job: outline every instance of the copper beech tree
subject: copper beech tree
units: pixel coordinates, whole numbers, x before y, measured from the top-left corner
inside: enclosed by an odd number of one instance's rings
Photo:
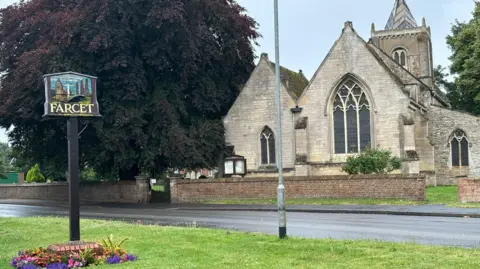
[[[32,163],[39,163],[53,171],[65,171],[67,155],[65,121],[42,121],[45,97],[42,75],[49,73],[72,71],[97,76],[98,98],[102,119],[81,123],[80,129],[88,123],[80,138],[82,164],[94,168],[98,173],[119,175],[121,179],[131,179],[142,170],[150,172],[160,172],[169,167],[197,168],[214,166],[224,148],[224,130],[221,120],[235,99],[254,66],[253,44],[259,36],[256,23],[235,0],[31,0],[21,2],[0,10],[0,73],[2,77],[0,96],[0,125],[5,128],[15,126],[9,135],[15,152]]]

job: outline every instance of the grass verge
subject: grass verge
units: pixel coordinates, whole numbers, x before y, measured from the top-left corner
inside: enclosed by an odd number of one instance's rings
[[[281,241],[275,236],[251,233],[230,232],[211,229],[144,226],[113,221],[81,220],[82,240],[98,241],[113,234],[115,239],[131,238],[124,243],[127,251],[139,256],[137,262],[118,265],[102,265],[97,268],[210,268],[263,268],[326,268],[330,269],[341,268],[417,268],[456,268],[478,268],[480,257],[480,249],[470,249],[424,246],[413,244],[386,243],[371,241],[340,241],[291,238]],[[34,218],[0,218],[0,268],[9,268],[8,261],[20,250],[62,242],[68,239],[68,218],[54,218],[36,217]]]
[[[457,186],[443,186],[441,187],[428,187],[426,191],[426,201],[422,202],[397,199],[287,199],[286,203],[292,205],[411,205],[434,204],[441,204],[452,207],[475,208],[480,207],[480,203],[475,203],[463,204],[458,201],[458,190]],[[248,205],[259,204],[277,204],[277,199],[240,199],[238,200],[210,200],[201,202],[204,204],[244,204]]]

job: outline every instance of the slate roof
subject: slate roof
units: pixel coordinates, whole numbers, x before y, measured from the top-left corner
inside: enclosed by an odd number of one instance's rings
[[[385,27],[385,30],[402,29],[413,28],[418,26],[415,19],[410,10],[405,0],[396,0],[388,21]]]
[[[307,86],[309,82],[307,78],[306,78],[301,70],[298,72],[293,71],[280,65],[280,77],[281,81],[289,93],[295,101],[300,97]],[[277,65],[273,62],[269,61],[269,62],[274,71]]]

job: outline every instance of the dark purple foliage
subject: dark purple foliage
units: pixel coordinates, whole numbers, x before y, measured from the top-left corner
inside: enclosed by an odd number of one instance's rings
[[[45,97],[42,76],[48,73],[72,71],[98,76],[98,100],[103,118],[89,125],[82,133],[82,143],[89,146],[81,149],[81,163],[91,165],[98,174],[105,175],[120,172],[120,179],[132,179],[141,171],[161,172],[167,167],[196,168],[208,168],[217,165],[218,158],[224,149],[224,129],[221,119],[228,111],[254,67],[253,43],[259,36],[256,23],[235,0],[173,0],[151,1],[143,0],[129,1],[107,0],[29,0],[0,10],[0,74],[4,74],[0,91],[0,127],[16,126],[9,135],[15,152],[28,163],[38,163],[52,171],[65,171],[67,166],[67,141],[65,137],[65,122],[42,121]]]

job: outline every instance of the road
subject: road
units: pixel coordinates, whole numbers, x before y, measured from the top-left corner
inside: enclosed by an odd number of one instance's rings
[[[403,216],[357,214],[337,214],[299,213],[289,212],[287,216],[287,233],[291,236],[315,238],[354,239],[371,239],[395,242],[413,242],[431,245],[444,245],[468,247],[480,247],[480,219],[469,218]],[[96,206],[81,206],[81,216],[85,218],[110,219],[149,223],[161,225],[191,225],[195,223],[201,227],[219,228],[253,232],[262,232],[270,234],[277,234],[278,229],[277,212],[228,211],[184,209],[166,206],[139,208]],[[0,217],[55,216],[68,216],[68,209],[64,206],[40,206],[5,204],[0,204]]]

